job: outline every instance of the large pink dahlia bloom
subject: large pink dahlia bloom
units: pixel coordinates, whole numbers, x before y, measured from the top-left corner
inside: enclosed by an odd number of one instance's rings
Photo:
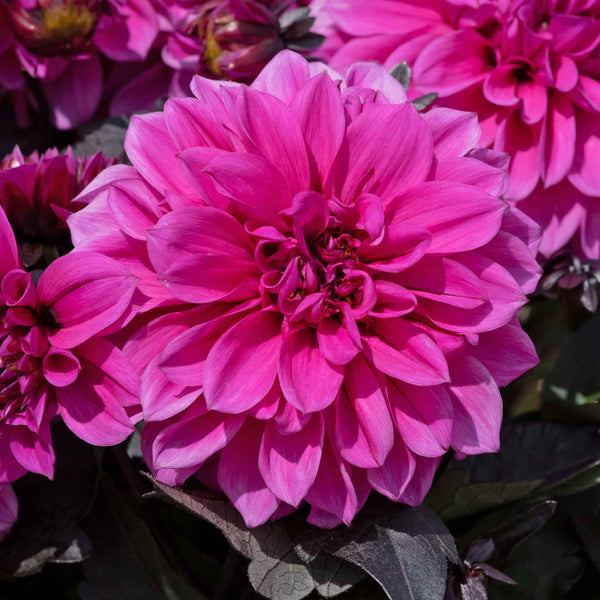
[[[0,485],[0,541],[2,541],[10,532],[18,516],[18,500],[14,491],[10,484]]]
[[[135,290],[136,282],[121,265],[104,256],[91,253],[80,253],[59,258],[44,271],[35,286],[31,274],[21,268],[15,238],[4,211],[0,207],[0,484],[14,481],[29,471],[53,477],[54,459],[50,428],[51,421],[59,415],[75,434],[92,444],[107,445],[119,443],[131,433],[139,392],[139,380],[125,355],[106,339],[96,336],[121,316]]]
[[[0,92],[7,91],[12,93],[17,115],[22,124],[27,124],[26,105],[42,111],[41,103],[47,102],[52,120],[58,129],[69,129],[89,120],[99,108],[102,101],[108,102],[114,90],[128,82],[125,76],[106,85],[107,78],[115,64],[128,63],[141,63],[146,59],[158,33],[158,18],[150,0],[3,0],[0,4]]]
[[[544,247],[557,251],[555,229],[574,232],[580,226],[583,246],[588,238],[600,238],[600,67],[600,4],[595,0],[400,0],[376,0],[366,3],[361,0],[335,0],[324,7],[337,28],[338,50],[331,60],[332,68],[343,68],[358,60],[375,60],[389,67],[406,59],[413,68],[413,82],[418,92],[439,92],[441,106],[477,111],[482,129],[481,144],[511,154],[510,182],[506,197],[511,200],[525,199],[538,187],[535,214],[542,224],[551,222],[556,225],[546,236]],[[564,198],[557,209],[556,200],[559,196]],[[563,210],[567,203],[573,212]]]
[[[18,146],[0,162],[0,205],[4,210],[16,236],[21,258],[26,268],[41,267],[51,259],[68,252],[72,247],[66,220],[68,216],[84,205],[73,204],[73,200],[105,167],[115,164],[116,160],[106,158],[99,152],[90,157],[75,157],[70,146],[63,155],[51,148],[40,156],[37,152],[25,157]]]
[[[125,344],[124,351],[142,373],[143,443],[146,460],[159,479],[177,485],[194,473],[225,492],[252,527],[307,501],[311,506],[310,521],[324,527],[350,522],[373,488],[392,499],[412,504],[421,503],[441,458],[451,447],[464,455],[498,450],[502,405],[497,385],[505,385],[536,362],[535,350],[514,317],[540,276],[534,257],[539,231],[530,220],[498,197],[505,183],[504,156],[475,148],[480,132],[475,114],[440,108],[421,116],[407,100],[403,88],[381,66],[356,64],[344,78],[289,51],[278,54],[251,86],[195,78],[191,86],[196,98],[168,100],[164,112],[133,117],[125,145],[133,167],[112,166],[79,199],[91,204],[69,218],[77,252],[97,251],[119,261],[137,275],[151,311],[138,317],[144,324]]]

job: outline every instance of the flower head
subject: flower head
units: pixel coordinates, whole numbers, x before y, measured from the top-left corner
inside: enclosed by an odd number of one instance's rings
[[[73,203],[73,199],[105,168],[115,163],[116,159],[107,159],[99,152],[90,157],[75,157],[70,147],[61,156],[56,149],[49,150],[40,157],[37,152],[26,157],[16,148],[0,162],[0,202],[16,235],[21,257],[26,268],[39,267],[53,257],[66,254],[71,247],[70,236],[66,223],[67,217],[82,206]]]
[[[9,6],[9,14],[15,37],[31,52],[44,56],[65,55],[81,51],[92,36],[104,11],[102,0],[14,0]]]
[[[54,459],[50,430],[50,422],[59,414],[71,430],[84,440],[97,445],[108,445],[120,442],[132,431],[131,418],[135,413],[139,384],[126,358],[112,343],[97,335],[120,317],[125,310],[134,291],[135,281],[121,266],[104,256],[85,253],[58,258],[43,272],[36,286],[31,274],[21,269],[15,238],[4,211],[0,207],[0,484],[14,481],[29,471],[53,477]],[[96,296],[95,306],[89,304],[90,293]]]
[[[224,490],[252,527],[306,501],[312,506],[310,521],[325,527],[350,522],[372,488],[396,500],[416,504],[422,501],[442,455],[451,447],[464,455],[497,450],[502,405],[497,385],[506,384],[536,362],[535,351],[514,317],[540,276],[534,257],[539,232],[531,221],[498,197],[505,183],[505,158],[491,151],[474,149],[480,133],[475,115],[443,108],[420,115],[406,98],[403,88],[381,66],[356,64],[345,77],[284,50],[249,87],[196,77],[191,85],[196,98],[168,100],[163,112],[133,118],[125,144],[132,167],[113,166],[96,189],[85,190],[78,200],[90,205],[68,218],[77,252],[95,251],[123,262],[140,280],[139,329],[123,347],[142,375],[143,442],[146,461],[161,480],[178,484],[194,473]]]
[[[600,54],[600,12],[596,2],[583,0],[572,2],[537,0],[502,1],[432,0],[416,3],[411,0],[379,0],[367,5],[359,0],[348,0],[325,7],[339,32],[338,50],[330,64],[335,68],[342,68],[357,60],[375,60],[391,67],[404,59],[413,66],[413,83],[419,93],[436,92],[440,95],[439,105],[477,111],[483,132],[481,144],[511,154],[510,183],[506,197],[510,200],[523,200],[538,188],[537,197],[547,194],[546,220],[560,221],[562,215],[552,211],[556,195],[566,193],[553,187],[570,182],[577,192],[590,198],[591,219],[598,220],[600,203],[591,199],[600,196],[600,154],[596,151],[600,137],[600,71],[598,67]],[[572,220],[562,227],[568,229]]]
[[[16,112],[25,122],[27,112],[18,103],[27,100],[34,110],[40,110],[40,97],[32,101],[27,91],[26,76],[38,81],[35,90],[47,102],[54,125],[60,129],[72,128],[92,118],[99,108],[101,100],[109,100],[114,91],[125,84],[130,74],[119,71],[113,75],[115,65],[134,63],[140,63],[146,59],[159,31],[157,15],[149,0],[8,0],[0,3],[0,85],[12,93],[16,104]],[[106,84],[110,74],[110,85]]]

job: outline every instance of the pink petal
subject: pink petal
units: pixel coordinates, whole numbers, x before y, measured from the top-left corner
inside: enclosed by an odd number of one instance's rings
[[[343,141],[346,123],[343,105],[339,90],[327,73],[323,72],[306,83],[295,96],[291,107],[300,125],[306,144],[314,159],[321,182],[325,182],[330,173],[333,162]]]
[[[338,405],[336,428],[336,443],[342,457],[349,462],[363,468],[379,466],[383,464],[392,447],[394,435],[392,421],[380,382],[362,356],[357,356],[348,367],[344,385],[345,394],[341,395]]]
[[[22,467],[28,471],[41,474],[52,480],[54,473],[55,456],[53,448],[49,423],[44,422],[37,434],[22,426],[11,427],[10,438],[10,448],[14,457]]]
[[[477,188],[463,184],[439,181],[430,181],[414,187],[398,199],[392,222],[406,222],[426,228],[432,235],[431,243],[428,249],[429,253],[441,252],[446,253],[459,252],[476,248],[486,243],[496,235],[502,222],[502,216],[507,207],[506,203]]]
[[[19,268],[19,257],[16,242],[13,231],[10,225],[3,209],[0,209],[0,279],[11,270]]]
[[[453,414],[451,401],[443,386],[422,387],[412,386],[389,380],[387,388],[391,412],[396,427],[406,445],[418,455],[432,457],[441,456],[448,450],[451,441],[452,419]]]
[[[298,92],[310,78],[309,66],[307,60],[297,53],[287,50],[283,50],[276,55],[262,70],[251,85],[252,88],[261,92],[272,94],[287,104],[291,104]]]
[[[91,444],[101,446],[110,446],[118,444],[127,438],[134,430],[130,420],[124,408],[116,399],[105,393],[101,394],[99,389],[103,382],[103,377],[95,370],[85,370],[72,385],[62,388],[56,388],[56,397],[60,413],[65,423],[78,437]]]
[[[342,189],[341,199],[349,203],[358,197],[359,193],[366,192],[378,195],[385,205],[394,195],[424,181],[430,169],[433,154],[431,134],[423,118],[410,103],[402,105],[377,106],[377,110],[364,110],[348,127],[346,133],[348,160],[348,165],[337,167],[339,185]],[[394,131],[394,136],[389,135],[389,131]],[[403,177],[396,177],[399,172]]]
[[[242,515],[247,527],[256,527],[266,522],[279,506],[279,501],[266,485],[258,467],[260,445],[263,434],[263,425],[256,421],[248,420],[245,425],[221,452],[218,468],[218,479],[219,485]]]
[[[494,146],[495,150],[506,152],[511,156],[509,186],[506,197],[512,200],[518,200],[523,198],[533,191],[539,178],[538,163],[538,144],[532,128],[521,121],[518,111],[514,111],[510,116],[502,121],[498,130]]]
[[[481,189],[493,196],[498,197],[504,192],[508,182],[507,171],[493,166],[475,158],[465,157],[459,158],[447,158],[436,163],[435,168],[435,180],[452,181],[470,185]]]
[[[80,362],[74,354],[67,350],[60,350],[56,348],[51,348],[49,352],[44,356],[43,363],[43,371],[45,379],[51,384],[56,387],[64,387],[70,385],[76,380],[81,368]]]
[[[254,262],[241,260],[220,255],[198,255],[182,258],[175,261],[165,273],[161,276],[161,280],[175,298],[197,304],[209,303],[221,300],[226,301],[239,301],[258,296],[258,273]]]
[[[196,195],[194,189],[185,177],[180,162],[177,157],[178,150],[167,130],[164,113],[150,113],[143,115],[134,115],[131,120],[125,140],[125,148],[128,158],[143,178],[159,192],[163,194],[167,191],[173,191],[178,193]],[[147,143],[147,139],[153,139],[152,145]]]
[[[502,386],[507,385],[524,373],[538,364],[539,360],[533,343],[529,337],[523,330],[516,318],[508,324],[494,331],[481,334],[478,343],[471,351],[472,355],[480,361],[492,375],[497,385]]]
[[[52,344],[64,348],[71,348],[88,339],[117,320],[126,311],[136,287],[137,280],[118,262],[96,253],[78,252],[57,259],[43,273],[38,284],[38,296],[43,306],[47,307],[60,327],[47,333]]]
[[[317,338],[319,349],[324,358],[329,362],[338,365],[344,365],[351,361],[360,350],[353,342],[349,334],[343,325],[337,320],[333,318],[325,318],[317,325]]]
[[[203,170],[211,179],[219,192],[231,199],[247,217],[256,219],[260,222],[267,224],[277,222],[277,213],[281,210],[288,208],[291,204],[292,197],[289,188],[281,171],[271,163],[259,156],[245,153],[229,153],[213,159]],[[192,149],[184,151],[181,155],[182,161],[188,165],[188,159],[196,150]]]
[[[444,356],[432,339],[420,329],[403,319],[398,319],[393,321],[374,322],[371,331],[362,331],[362,339],[365,346],[365,355],[374,365],[380,371],[402,381],[416,385],[435,385],[450,380]]]
[[[556,184],[565,177],[571,168],[575,153],[576,120],[572,103],[562,95],[553,94],[549,97],[548,112],[542,128],[540,140],[540,153],[538,159],[541,174],[546,186]]]
[[[289,403],[302,412],[314,412],[322,410],[333,402],[339,390],[344,377],[344,367],[329,362],[320,351],[315,331],[311,329],[302,329],[287,333],[283,338],[279,360],[278,375],[283,394]],[[312,385],[305,385],[310,380]]]
[[[227,415],[212,411],[193,410],[189,417],[184,416],[160,431],[156,437],[152,446],[153,462],[154,468],[163,469],[167,468],[184,469],[199,465],[225,447],[239,431],[245,420],[245,415]]]
[[[111,18],[103,17],[98,25],[93,38],[94,44],[108,57],[116,62],[137,61],[145,59],[158,33],[158,24],[157,15],[152,3],[147,0],[130,0],[126,3],[119,6],[119,18]]]
[[[403,493],[415,472],[416,461],[414,455],[406,446],[400,437],[396,436],[394,445],[385,462],[381,467],[368,470],[368,480],[375,490],[396,502],[401,498]]]
[[[51,81],[46,81],[43,87],[50,106],[53,121],[58,129],[71,129],[91,119],[97,108],[101,98],[102,86],[102,69],[98,55],[94,53],[89,59],[70,61],[67,68],[58,78]]]
[[[306,496],[307,500],[312,506],[336,516],[339,520],[349,525],[359,508],[359,501],[353,480],[353,476],[356,471],[339,457],[328,439],[326,438],[319,468],[315,481]]]
[[[497,452],[500,444],[499,435],[502,416],[502,400],[497,386],[489,372],[477,359],[466,355],[457,360],[453,361],[451,366],[452,376],[452,384],[448,386],[453,403],[454,417],[452,436],[452,445],[454,449],[468,455],[489,452]]]
[[[266,423],[259,455],[259,468],[264,480],[271,491],[281,500],[292,506],[297,507],[304,498],[315,479],[319,466],[322,449],[324,432],[323,419],[321,415],[314,415],[301,431],[287,435],[281,435],[272,421]]]
[[[276,378],[281,344],[281,317],[272,312],[262,310],[244,318],[224,334],[215,344],[209,354],[204,367],[204,391],[208,408],[212,410],[236,414],[247,410],[258,403],[270,390]]]
[[[481,130],[478,123],[476,113],[463,112],[447,108],[434,108],[422,116],[429,126],[433,139],[433,149],[437,159],[442,159],[463,156],[476,146],[481,136]]]
[[[494,49],[481,35],[470,29],[466,29],[453,32],[439,37],[430,43],[418,57],[414,65],[413,74],[413,82],[418,88],[428,92],[437,92],[442,97],[448,96],[484,79],[486,73],[492,70],[494,62]]]
[[[419,506],[423,501],[432,484],[434,476],[441,461],[441,457],[433,458],[422,457],[415,454],[416,467],[415,465],[415,473],[405,489],[399,501],[407,504],[411,506]]]

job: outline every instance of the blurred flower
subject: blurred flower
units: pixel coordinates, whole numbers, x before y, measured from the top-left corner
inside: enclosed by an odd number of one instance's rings
[[[590,312],[594,312],[598,309],[599,301],[600,277],[600,260],[590,261],[582,261],[574,254],[567,252],[562,252],[544,264],[544,273],[539,283],[538,292],[546,295],[555,296],[564,293],[576,294],[581,305]]]
[[[541,225],[575,232],[573,215],[563,212],[569,200],[557,201],[557,195],[586,198],[587,223],[595,223],[592,231],[580,234],[596,246],[594,257],[599,259],[600,181],[600,9],[597,2],[588,0],[565,2],[534,0],[501,1],[439,0],[378,0],[368,3],[357,0],[331,3],[325,7],[338,32],[337,51],[331,60],[332,68],[344,68],[357,60],[375,60],[389,67],[406,59],[412,66],[415,93],[437,92],[440,98],[437,104],[477,112],[482,130],[481,144],[511,154],[510,182],[506,197],[510,200],[520,200],[535,194]],[[552,231],[543,244],[546,257],[560,248]]]
[[[69,129],[89,120],[96,112],[105,93],[105,80],[113,63],[142,63],[146,58],[158,33],[158,20],[150,0],[8,0],[0,3],[0,86],[13,93],[15,100],[25,101],[36,110],[43,110],[41,104],[47,101],[53,123],[60,129]],[[17,115],[24,119],[23,109],[16,104]],[[27,78],[38,82],[27,87]],[[128,80],[124,79],[119,82],[122,87]]]
[[[0,542],[7,536],[16,520],[18,516],[18,500],[11,485],[8,484],[0,486]]]
[[[80,253],[59,258],[46,269],[35,286],[31,274],[21,270],[14,236],[4,212],[0,207],[0,483],[12,482],[29,471],[53,477],[54,457],[49,423],[59,414],[71,430],[87,442],[98,445],[117,444],[132,432],[131,418],[136,412],[127,409],[138,402],[139,383],[127,359],[113,344],[96,335],[119,318],[127,307],[136,284],[121,265],[101,255]]]
[[[25,158],[17,145],[12,153],[6,156],[0,163],[0,205],[4,210],[15,233],[24,266],[29,269],[60,255],[66,254],[71,248],[70,234],[66,222],[67,217],[83,205],[73,204],[73,199],[105,168],[115,163],[116,159],[107,159],[99,152],[90,157],[75,157],[70,146],[62,156],[54,148],[39,156],[37,152]]]
[[[311,506],[310,522],[325,527],[351,522],[373,488],[395,501],[421,503],[443,454],[451,447],[463,455],[497,451],[502,408],[498,385],[505,385],[537,362],[535,350],[514,317],[539,279],[540,270],[534,259],[540,232],[533,222],[498,197],[505,184],[505,157],[489,150],[475,150],[480,131],[475,115],[441,108],[420,115],[406,98],[403,87],[381,67],[365,63],[352,66],[345,79],[318,63],[309,63],[295,53],[283,51],[263,71],[250,87],[195,77],[191,86],[196,98],[168,99],[163,112],[133,117],[125,144],[132,167],[116,166],[105,171],[100,189],[93,184],[77,199],[90,205],[69,218],[76,252],[101,252],[119,261],[139,279],[138,330],[123,347],[142,375],[143,443],[145,459],[160,480],[177,485],[194,473],[223,490],[252,527],[308,501]]]
[[[600,260],[600,198],[584,194],[566,179],[558,184],[545,189],[540,183],[532,193],[518,204],[519,208],[531,217],[542,227],[543,235],[539,250],[540,254],[545,260],[565,248],[579,256],[582,261],[591,260]]]
[[[166,39],[160,39],[162,65],[154,65],[134,78],[116,96],[112,110],[128,111],[153,108],[153,99],[147,91],[155,89],[154,98],[167,95],[165,88],[166,77],[169,96],[189,96],[191,77],[199,73],[205,76],[248,83],[252,81],[266,64],[282,49],[287,48],[305,55],[311,54],[325,39],[311,30],[314,21],[306,2],[287,0],[171,0],[154,0],[155,8],[161,19],[161,28]],[[145,87],[146,91],[140,97],[140,89]]]

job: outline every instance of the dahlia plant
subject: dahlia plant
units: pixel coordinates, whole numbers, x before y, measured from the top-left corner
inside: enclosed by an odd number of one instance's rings
[[[531,220],[500,198],[506,184],[504,155],[476,148],[481,133],[475,114],[440,107],[419,115],[396,80],[382,66],[355,64],[345,77],[286,50],[269,63],[251,86],[196,77],[192,83],[193,98],[168,100],[162,112],[133,117],[125,143],[132,166],[111,166],[76,199],[89,205],[68,218],[77,255],[94,251],[139,278],[137,299],[132,305],[139,329],[125,342],[124,352],[141,374],[141,400],[145,425],[142,444],[146,462],[161,481],[179,485],[193,474],[225,492],[250,526],[257,526],[306,502],[312,507],[308,521],[324,528],[350,522],[373,489],[396,501],[418,505],[428,490],[440,459],[452,447],[460,456],[498,451],[502,403],[498,389],[536,363],[536,352],[515,317],[541,274],[535,258],[540,232]]]
[[[480,1],[464,0],[378,0],[368,3],[357,0],[338,0],[324,6],[334,33],[334,54],[330,61],[332,68],[343,69],[358,60],[374,60],[389,67],[406,60],[412,65],[415,93],[435,92],[439,94],[438,105],[477,112],[482,130],[480,144],[511,154],[510,180],[506,195],[509,200],[525,200],[520,207],[541,224],[545,235],[539,251],[546,259],[571,240],[582,258],[600,259],[600,158],[597,150],[600,131],[600,12],[596,0],[484,0]]]

